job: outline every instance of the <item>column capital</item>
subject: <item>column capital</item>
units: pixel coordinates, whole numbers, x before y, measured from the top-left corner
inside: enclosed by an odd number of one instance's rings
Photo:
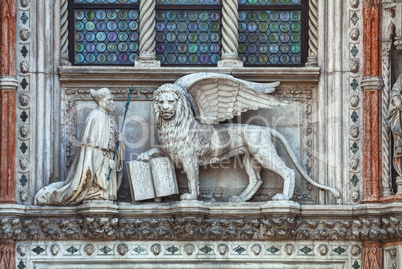
[[[16,77],[1,77],[0,75],[0,90],[17,90],[18,86],[18,81],[14,78]]]
[[[380,76],[365,76],[367,77],[363,77],[361,83],[361,88],[363,91],[366,90],[373,90],[382,91],[384,86],[384,82],[382,77]]]

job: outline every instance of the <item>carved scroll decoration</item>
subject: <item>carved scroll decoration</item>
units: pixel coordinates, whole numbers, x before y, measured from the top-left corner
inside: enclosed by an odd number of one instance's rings
[[[318,64],[318,10],[318,1],[316,0],[310,0],[309,3],[309,32],[308,30],[309,38],[309,42],[308,60],[307,65],[310,66],[317,66]]]
[[[69,61],[68,48],[68,0],[61,0],[60,11],[60,47],[61,61],[61,65],[72,65]]]
[[[390,100],[391,82],[391,64],[390,53],[392,44],[392,40],[382,41],[382,73],[384,84],[382,95],[382,184],[383,196],[387,196],[392,195],[392,187],[391,168],[392,164],[391,157],[391,132],[389,127],[385,121]]]

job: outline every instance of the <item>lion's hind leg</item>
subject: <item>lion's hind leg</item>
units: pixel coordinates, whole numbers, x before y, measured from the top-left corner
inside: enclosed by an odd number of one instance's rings
[[[263,148],[255,149],[253,153],[253,157],[261,164],[263,168],[273,172],[277,174],[283,178],[284,182],[283,193],[276,194],[272,199],[275,200],[290,200],[293,196],[295,185],[295,172],[287,166],[284,162],[279,156],[276,151],[275,148],[271,149],[264,147]]]
[[[231,202],[243,202],[248,200],[256,193],[260,186],[261,186],[262,182],[260,174],[261,169],[260,165],[256,162],[253,163],[253,159],[249,154],[245,154],[243,158],[243,162],[245,169],[246,172],[249,178],[249,183],[244,191],[238,196],[234,195],[228,200]]]

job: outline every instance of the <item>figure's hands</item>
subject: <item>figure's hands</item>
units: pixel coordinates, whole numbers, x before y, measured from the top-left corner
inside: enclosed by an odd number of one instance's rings
[[[110,159],[109,162],[109,168],[113,170],[116,168],[116,161]]]
[[[124,135],[121,133],[118,134],[118,139],[120,143],[124,143],[125,139],[124,140]]]
[[[400,97],[394,96],[393,101],[395,106],[397,107],[401,107],[401,101]]]

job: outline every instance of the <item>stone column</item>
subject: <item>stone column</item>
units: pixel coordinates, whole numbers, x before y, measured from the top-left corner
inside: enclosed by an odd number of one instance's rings
[[[155,37],[155,0],[140,0],[139,13],[140,13],[139,26],[139,33],[140,31],[139,40],[139,60],[135,62],[135,67],[159,67],[161,62],[156,60],[155,51],[155,44],[156,46]]]
[[[309,66],[318,66],[318,1],[316,0],[309,0],[309,32],[308,30],[309,38],[309,44],[308,57],[306,65]]]
[[[383,268],[383,253],[382,248],[380,243],[372,243],[368,244],[364,244],[363,253],[363,265],[362,269],[379,269]]]
[[[15,242],[12,240],[0,240],[0,268],[5,269],[12,269],[16,268],[15,265]],[[3,1],[5,0],[0,0]]]
[[[243,67],[243,62],[239,61],[238,56],[238,0],[223,0],[222,3],[223,4],[222,11],[222,40],[221,59],[218,63],[219,67]]]
[[[15,57],[16,53],[15,43],[16,37],[16,0],[0,0],[0,67],[1,65],[0,74],[0,134],[1,138],[0,149],[0,203],[16,203],[15,196],[14,174],[15,160],[15,99],[17,86]]]
[[[68,47],[68,0],[61,0],[59,4],[60,4],[59,10],[56,10],[56,13],[59,12],[60,22],[60,29],[58,29],[60,32],[60,57],[61,65],[71,65],[70,60],[69,62]]]
[[[391,63],[390,54],[391,50],[392,40],[382,40],[382,75],[384,83],[382,94],[382,196],[388,196],[392,195],[392,187],[391,170],[392,166],[391,155],[391,131],[385,120],[390,100],[391,82]]]
[[[364,19],[363,23],[364,47],[364,65],[363,78],[361,84],[363,92],[364,133],[364,198],[364,202],[377,202],[381,195],[381,177],[382,173],[381,164],[381,114],[382,109],[381,105],[382,91],[384,86],[381,75],[381,0],[363,0],[363,15]]]

